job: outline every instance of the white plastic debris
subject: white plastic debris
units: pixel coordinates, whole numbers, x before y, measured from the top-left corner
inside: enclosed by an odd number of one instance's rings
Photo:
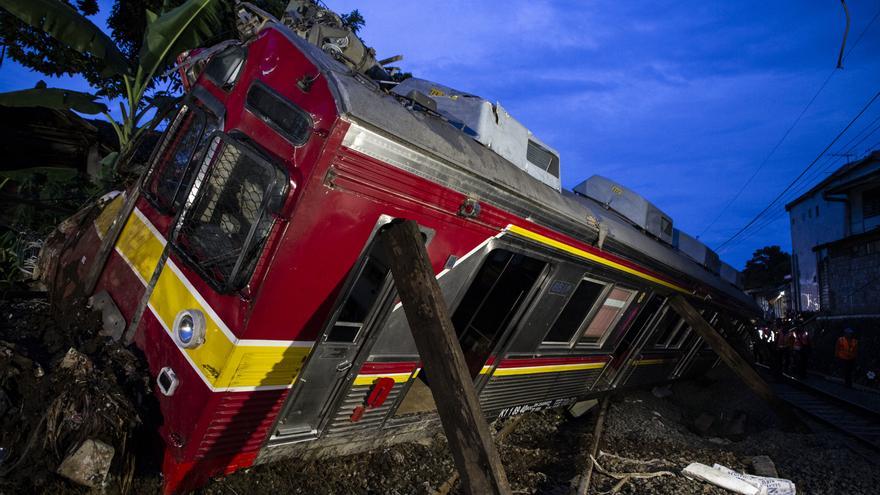
[[[768,495],[796,495],[796,490],[795,484],[789,480],[780,478],[759,476],[747,474],[739,473],[722,465],[714,464],[713,468],[726,473],[730,475],[761,487],[765,488]]]
[[[734,492],[745,495],[796,495],[796,487],[790,480],[771,477],[765,477],[739,473],[720,464],[715,464],[711,467],[700,463],[691,463],[682,472],[686,477],[700,479]]]
[[[682,470],[682,474],[687,477],[702,480],[742,495],[768,495],[766,488],[759,487],[751,483],[729,474],[721,470],[699,463],[692,463]]]

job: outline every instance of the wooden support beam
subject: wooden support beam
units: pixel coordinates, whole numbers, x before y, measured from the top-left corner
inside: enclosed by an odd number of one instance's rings
[[[483,416],[471,377],[444,299],[430,264],[421,233],[413,220],[392,223],[380,234],[391,261],[391,272],[408,322],[424,367],[430,379],[430,387],[458,471],[461,475],[464,491],[474,495],[510,493],[509,484],[487,424]]]
[[[754,369],[735,349],[729,342],[716,331],[686,299],[680,295],[675,295],[669,299],[669,304],[711,347],[728,367],[735,372],[746,385],[759,397],[768,403],[782,419],[792,424],[800,426],[802,422],[793,412],[788,405],[777,396],[763,379]]]

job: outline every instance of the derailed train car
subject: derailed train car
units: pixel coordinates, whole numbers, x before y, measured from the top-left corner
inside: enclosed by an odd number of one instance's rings
[[[720,277],[717,256],[696,256],[675,248],[671,217],[617,183],[595,176],[569,192],[559,188],[559,157],[495,104],[418,79],[392,90],[342,63],[283,24],[268,18],[245,42],[226,44],[195,72],[187,98],[157,146],[141,185],[112,201],[77,245],[63,255],[62,265],[88,265],[94,247],[118,221],[123,225],[93,291],[104,312],[146,355],[161,411],[166,492],[195,488],[210,477],[276,459],[352,453],[422,436],[439,424],[430,389],[392,283],[380,238],[385,224],[396,219],[413,219],[421,226],[432,265],[447,302],[484,411],[489,419],[566,404],[616,389],[662,382],[705,371],[717,358],[665,302],[670,295],[683,294],[729,337],[757,313],[753,302],[736,285],[736,276]],[[459,102],[473,111],[457,121]],[[122,205],[135,195],[130,214]]]

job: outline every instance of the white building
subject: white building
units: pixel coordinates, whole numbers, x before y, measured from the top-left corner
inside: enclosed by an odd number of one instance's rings
[[[792,242],[792,304],[795,311],[821,311],[842,315],[880,314],[880,215],[880,149],[864,158],[844,165],[824,180],[786,206],[790,219]]]

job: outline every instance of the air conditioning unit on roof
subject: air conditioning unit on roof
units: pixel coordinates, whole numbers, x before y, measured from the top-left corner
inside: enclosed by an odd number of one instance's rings
[[[483,98],[456,90],[424,79],[408,78],[393,88],[393,92],[406,98],[414,91],[428,96],[435,102],[437,112],[474,139],[537,179],[558,191],[561,190],[559,153],[539,139],[528,129],[511,115],[498,103],[494,104]]]
[[[573,190],[576,194],[590,198],[625,217],[631,222],[660,240],[671,245],[673,241],[673,222],[671,218],[654,205],[635,192],[605,177],[595,175],[575,186]]]

